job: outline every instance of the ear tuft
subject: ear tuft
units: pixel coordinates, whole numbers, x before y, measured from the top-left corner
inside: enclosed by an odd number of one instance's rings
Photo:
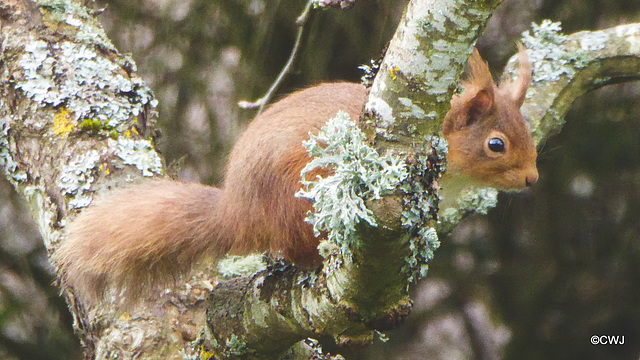
[[[518,50],[519,72],[517,78],[509,85],[512,92],[512,98],[520,108],[524,102],[528,88],[532,80],[532,67],[526,50],[521,43],[517,43]]]
[[[486,91],[493,95],[494,82],[487,63],[484,61],[476,48],[475,47],[468,61],[470,72],[468,80],[464,83],[465,89],[469,88],[473,88]]]
[[[474,48],[468,62],[470,69],[469,80],[464,84],[465,92],[470,96],[464,100],[468,105],[467,117],[465,125],[469,125],[477,121],[480,116],[486,115],[493,111],[494,103],[494,89],[495,85],[487,63],[484,61],[476,48]]]
[[[474,123],[495,110],[495,85],[488,66],[475,47],[468,61],[470,71],[466,81],[462,83],[464,90],[459,96],[454,96],[451,101],[452,109],[448,112],[443,125],[443,132],[445,135],[461,129]]]

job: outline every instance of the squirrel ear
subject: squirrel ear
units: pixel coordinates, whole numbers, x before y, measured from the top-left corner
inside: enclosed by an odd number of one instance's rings
[[[467,111],[467,117],[465,125],[469,125],[477,121],[480,116],[488,114],[493,111],[494,103],[494,89],[495,85],[487,63],[482,58],[475,47],[469,59],[470,73],[468,82],[465,86],[465,92],[469,90],[470,96],[466,99]]]
[[[459,96],[454,96],[451,102],[452,108],[448,113],[443,125],[443,132],[445,135],[473,124],[483,117],[493,112],[495,108],[494,93],[495,86],[488,65],[482,58],[476,48],[474,48],[468,62],[470,70],[467,80],[462,83],[464,90]]]
[[[480,89],[468,102],[467,117],[465,127],[474,123],[483,116],[491,113],[494,109],[494,100],[493,91],[485,89]]]
[[[518,107],[521,107],[524,102],[528,88],[532,80],[532,67],[527,53],[525,48],[521,43],[517,43],[518,51],[519,71],[518,75],[516,79],[511,86],[513,91],[512,96]]]

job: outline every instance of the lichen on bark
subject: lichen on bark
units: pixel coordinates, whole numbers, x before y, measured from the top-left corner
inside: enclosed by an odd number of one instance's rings
[[[596,31],[583,31],[568,35],[562,33],[560,24],[546,20],[539,25],[533,24],[531,32],[524,32],[523,42],[531,55],[534,65],[533,82],[527,94],[527,99],[522,108],[522,112],[530,121],[536,144],[541,142],[560,131],[564,122],[564,116],[574,100],[588,91],[614,83],[640,79],[640,24],[627,24]],[[515,62],[513,58],[507,65],[506,73],[515,74]]]
[[[381,140],[397,141],[404,144],[411,143],[413,136],[439,132],[445,114],[449,108],[449,101],[457,85],[457,81],[469,55],[473,45],[499,1],[488,4],[448,0],[411,1],[405,11],[405,15],[386,54],[377,77],[373,84],[366,108],[375,127],[375,132]]]

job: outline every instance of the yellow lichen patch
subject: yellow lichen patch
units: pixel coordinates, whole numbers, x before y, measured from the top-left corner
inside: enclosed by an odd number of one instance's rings
[[[55,134],[58,135],[63,136],[69,133],[73,130],[74,126],[74,119],[70,115],[70,110],[65,108],[57,112],[54,116],[54,124],[53,129]]]
[[[139,135],[139,133],[135,127],[131,127],[123,132],[123,136],[124,135],[126,139],[130,139],[135,135]]]
[[[394,80],[397,78],[397,73],[399,70],[399,68],[398,67],[394,67],[389,70],[390,77]]]
[[[206,350],[207,349],[201,348],[200,351],[200,356],[203,360],[207,360],[212,359],[215,355],[214,353]]]
[[[110,173],[110,171],[108,167],[106,167],[104,163],[101,163],[99,166],[99,170],[100,172],[104,172],[104,174],[109,175]]]

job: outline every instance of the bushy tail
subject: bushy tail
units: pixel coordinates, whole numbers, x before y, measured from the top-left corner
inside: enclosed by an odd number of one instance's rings
[[[67,228],[67,237],[56,252],[63,278],[83,300],[92,301],[101,299],[106,289],[124,290],[126,301],[133,301],[149,294],[150,290],[159,289],[189,270],[195,261],[205,253],[216,257],[227,252],[229,245],[223,242],[216,233],[218,216],[215,209],[221,190],[198,184],[188,184],[166,180],[158,180],[115,191],[80,214]]]

